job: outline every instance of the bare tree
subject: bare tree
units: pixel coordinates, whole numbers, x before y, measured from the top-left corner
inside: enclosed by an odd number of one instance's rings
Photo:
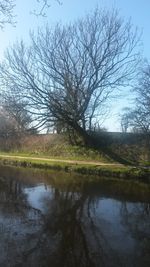
[[[145,146],[145,149],[147,156],[148,161],[150,158],[150,66],[148,62],[146,62],[139,73],[138,84],[134,89],[135,97],[134,105],[133,108],[128,109],[127,108],[123,114],[122,119],[125,118],[126,121],[128,121],[128,129],[133,132],[138,133],[140,133],[140,136],[143,136],[143,142]]]
[[[128,127],[132,130],[137,131],[135,132],[149,133],[150,131],[150,66],[148,62],[146,62],[143,67],[139,75],[138,84],[134,89],[134,93],[136,94],[134,103],[134,107],[131,109],[125,109],[124,114],[123,112],[122,120],[127,120],[128,122]]]
[[[150,128],[150,114],[149,114],[141,107],[136,107],[138,108],[131,110],[133,109],[128,109],[122,116],[121,122],[122,126],[122,130],[123,128],[125,133],[128,130],[134,132],[145,133],[145,134],[149,132]]]
[[[43,125],[47,122],[54,124],[57,121],[67,125],[75,130],[84,137],[85,142],[89,142],[89,135],[86,130],[91,129],[93,123],[104,113],[104,106],[111,98],[114,92],[122,86],[128,85],[134,76],[138,57],[137,46],[139,39],[137,35],[137,30],[133,31],[132,27],[130,22],[125,23],[119,16],[116,11],[103,11],[96,9],[94,12],[84,18],[79,20],[72,24],[63,26],[57,24],[54,29],[46,28],[46,30],[39,30],[37,35],[33,34],[31,36],[32,42],[31,47],[27,48],[22,42],[18,43],[7,51],[5,62],[1,65],[1,81],[5,90],[11,90],[16,93],[16,99],[20,99],[27,101],[31,112],[39,123],[39,125]]]
[[[16,130],[14,125],[13,121],[9,119],[8,114],[6,114],[6,113],[1,107],[0,109],[0,137],[5,138],[9,136],[9,137],[12,136],[12,132],[14,132]]]
[[[3,107],[5,110],[13,120],[15,120],[17,127],[17,131],[21,133],[22,133],[33,132],[31,131],[35,128],[32,125],[32,119],[28,112],[26,108],[27,104],[28,103],[22,102],[16,102],[16,101],[13,96],[12,96],[8,98],[7,101],[3,102]]]
[[[1,0],[0,3],[0,28],[2,28],[6,25],[4,24],[14,24],[14,17],[13,12],[15,5],[15,1],[13,0]]]
[[[14,25],[16,24],[14,12],[14,8],[16,4],[16,1],[14,0],[0,0],[0,28],[3,29],[6,24],[10,24]],[[51,1],[49,0],[35,0],[33,1],[38,2],[39,6],[39,9],[34,10],[30,13],[37,15],[35,16],[46,16],[46,11],[50,6]],[[57,3],[61,4],[61,1],[57,0],[54,1],[59,2]]]
[[[10,116],[1,106],[0,109],[0,148],[3,150],[7,150],[18,147],[20,144],[20,132],[18,132],[18,126],[14,118],[10,117]]]
[[[39,6],[39,10],[34,9],[32,13],[37,16],[41,16],[46,17],[46,11],[50,6],[51,1],[49,0],[36,0],[37,3],[38,1]],[[61,5],[63,3],[59,0],[56,0],[54,1]]]
[[[35,133],[36,131],[32,123],[32,119],[27,109],[27,103],[22,101],[23,100],[18,101],[18,98],[16,101],[16,96],[13,94],[10,95],[9,92],[8,92],[4,94],[0,94],[0,98],[1,116],[2,117],[6,119],[4,120],[9,122],[7,124],[11,125],[12,124],[15,130],[12,131],[12,136],[14,131],[14,135],[18,134],[18,135],[30,133]]]

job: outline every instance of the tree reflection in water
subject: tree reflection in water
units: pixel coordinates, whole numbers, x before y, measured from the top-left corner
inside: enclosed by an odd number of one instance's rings
[[[42,225],[41,221],[42,215],[39,210],[29,206],[27,196],[24,191],[25,185],[18,181],[14,176],[10,178],[8,177],[0,178],[0,266],[23,266],[24,259],[26,256],[27,251],[32,249],[38,243],[39,237],[38,237],[41,232],[41,225]]]
[[[135,246],[136,255],[137,261],[137,265],[135,266],[150,266],[150,204],[148,203],[139,203],[135,205],[130,205],[126,202],[123,202],[121,206],[120,213],[122,217],[122,223],[132,237],[137,240],[137,242],[138,246]]]
[[[10,174],[6,173],[0,184],[0,224],[1,228],[0,235],[0,248],[1,252],[0,259],[0,266],[28,266],[45,267],[49,266],[58,267],[104,267],[121,267],[123,266],[128,267],[139,266],[145,267],[149,266],[148,245],[150,208],[148,204],[140,203],[130,203],[127,201],[119,201],[109,198],[109,191],[106,198],[106,191],[97,184],[80,181],[72,182],[60,182],[52,176],[51,177],[38,173],[27,173],[20,170],[16,171],[12,169]],[[134,244],[132,251],[125,251],[123,242],[129,244],[128,236]],[[117,243],[123,236],[124,240],[116,246]],[[108,208],[102,206],[107,203]],[[112,217],[108,214],[112,212]],[[118,230],[116,235],[115,228]]]
[[[109,267],[110,266],[134,266],[134,264],[138,264],[135,266],[139,266],[136,257],[140,255],[138,255],[138,251],[134,251],[134,255],[131,255],[132,253],[125,252],[125,256],[120,251],[115,249],[111,241],[108,237],[105,233],[107,230],[107,224],[105,227],[103,224],[103,218],[98,217],[97,210],[99,202],[100,195],[96,196],[90,193],[88,186],[82,187],[82,191],[78,192],[75,188],[71,187],[65,188],[65,192],[55,188],[54,189],[53,196],[54,196],[53,200],[49,203],[45,198],[45,205],[49,206],[49,210],[47,214],[46,221],[47,232],[49,231],[55,235],[59,236],[58,248],[55,257],[57,258],[58,262],[56,266],[105,266]],[[120,209],[120,216],[122,216],[121,208],[124,202],[120,201],[119,205]],[[130,259],[125,259],[127,255]],[[128,227],[125,224],[124,227]],[[111,225],[108,226],[111,228]],[[145,267],[148,265],[144,265]]]

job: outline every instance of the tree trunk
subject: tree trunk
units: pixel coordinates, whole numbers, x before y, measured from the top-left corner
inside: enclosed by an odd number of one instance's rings
[[[85,145],[91,147],[97,146],[96,145],[96,143],[94,138],[89,134],[88,134],[86,130],[81,127],[78,123],[74,121],[69,121],[71,122],[68,122],[71,127],[82,137]]]

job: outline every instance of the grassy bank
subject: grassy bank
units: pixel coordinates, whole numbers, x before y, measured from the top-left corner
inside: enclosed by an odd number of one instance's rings
[[[43,157],[59,159],[64,158],[64,159],[79,160],[88,160],[106,162],[118,162],[129,165],[146,165],[150,166],[150,162],[149,147],[145,143],[145,136],[140,134],[126,133],[117,133],[101,132],[96,135],[97,145],[97,149],[92,148],[88,148],[84,146],[79,141],[77,145],[71,145],[66,134],[42,134],[22,136],[18,138],[12,139],[8,138],[7,140],[0,138],[0,151],[8,153],[11,155],[21,155],[33,157]],[[101,144],[99,148],[99,144]]]
[[[2,145],[0,145],[0,162],[4,165],[8,165],[37,168],[44,169],[63,170],[69,172],[80,173],[86,175],[92,175],[110,177],[120,178],[130,180],[139,180],[143,182],[150,183],[150,172],[149,167],[132,167],[135,165],[136,166],[140,163],[133,159],[133,154],[128,158],[125,154],[129,152],[129,148],[124,149],[127,144],[130,148],[132,143],[138,143],[138,139],[131,135],[121,135],[117,136],[116,134],[112,135],[106,133],[102,136],[102,140],[108,138],[107,142],[111,140],[109,146],[116,144],[118,150],[117,155],[121,154],[123,156],[121,158],[123,163],[126,159],[126,164],[133,164],[132,166],[120,164],[118,164],[117,160],[112,160],[111,154],[109,157],[107,153],[94,149],[88,148],[81,146],[70,145],[65,135],[61,135],[53,134],[43,135],[25,136],[21,139],[19,139],[19,145],[12,147],[7,146],[8,150],[2,149]],[[136,156],[137,152],[136,151],[134,147],[133,151]],[[116,153],[116,152],[113,146],[112,152]]]
[[[112,161],[110,157],[106,155],[101,151],[95,150],[97,149],[88,148],[83,146],[75,145],[71,145],[68,140],[67,136],[63,134],[57,135],[59,134],[50,134],[46,135],[34,135],[24,136],[18,140],[17,141],[18,143],[16,144],[10,140],[7,141],[7,146],[5,143],[4,145],[4,140],[1,140],[0,145],[0,153],[12,155],[19,155],[39,157],[56,158],[62,158],[76,160],[95,160],[105,162],[110,162]]]
[[[135,180],[137,180],[141,182],[149,183],[150,181],[150,171],[148,168],[136,167],[125,166],[120,164],[108,163],[101,163],[97,161],[93,162],[85,161],[74,161],[68,160],[64,161],[59,159],[34,158],[28,157],[22,154],[16,155],[8,154],[10,155],[2,154],[4,155],[0,155],[0,163],[3,165],[19,166],[27,168],[36,168],[48,170],[55,170],[59,171],[62,170],[66,172],[72,172],[79,173],[85,175],[91,175],[108,177],[109,178],[114,177],[118,179]]]

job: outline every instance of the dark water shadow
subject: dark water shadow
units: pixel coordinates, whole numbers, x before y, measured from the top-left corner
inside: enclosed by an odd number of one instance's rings
[[[3,167],[0,168],[0,248],[1,252],[0,257],[0,266],[30,266],[45,267],[49,266],[58,267],[97,267],[101,266],[112,267],[141,267],[145,267],[149,266],[150,260],[149,254],[150,236],[150,205],[148,199],[143,202],[135,198],[128,198],[122,193],[117,195],[117,187],[109,186],[103,182],[95,181],[91,181],[82,176],[77,176],[73,177],[69,174],[49,172],[41,172],[37,170],[31,170]]]

